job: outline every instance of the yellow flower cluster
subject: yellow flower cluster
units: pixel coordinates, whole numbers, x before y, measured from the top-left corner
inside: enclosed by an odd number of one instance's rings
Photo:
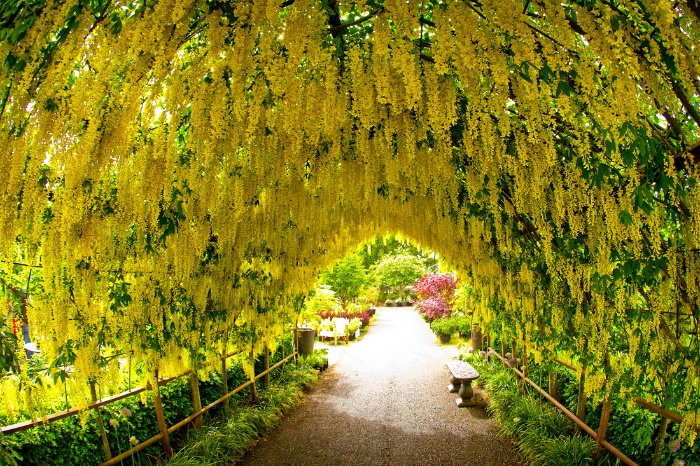
[[[42,69],[38,58],[67,15],[70,2],[51,2],[18,45],[0,44],[0,54],[27,58],[26,69],[0,75],[0,88],[9,92],[0,116],[0,171],[5,177],[0,190],[0,256],[4,268],[17,259],[42,265],[43,287],[27,310],[33,334],[49,358],[57,356],[69,341],[79,349],[71,382],[84,395],[88,381],[114,386],[118,367],[100,365],[101,357],[128,352],[135,361],[165,377],[193,364],[207,365],[234,347],[261,351],[284,331],[295,296],[311,289],[319,270],[363,240],[393,230],[437,251],[474,282],[477,316],[508,334],[523,332],[539,346],[535,355],[576,349],[588,363],[587,392],[606,385],[606,368],[648,353],[653,364],[643,374],[658,384],[666,361],[684,361],[700,350],[687,335],[687,316],[698,309],[700,218],[697,164],[656,133],[690,112],[680,97],[698,94],[698,22],[680,2],[646,2],[646,12],[635,2],[594,2],[589,8],[551,0],[533,1],[528,12],[516,1],[446,2],[421,25],[417,2],[387,0],[372,20],[372,33],[338,49],[320,1],[298,0],[281,11],[278,1],[235,3],[233,14],[198,10],[199,1],[160,2],[125,21],[118,35],[86,13]],[[639,276],[650,259],[666,259],[653,279],[642,284],[614,276],[625,265],[625,277]],[[648,186],[645,160],[654,159],[675,191]],[[698,361],[690,358],[686,378],[698,378]],[[637,367],[630,378],[612,377],[631,386],[643,375]],[[679,136],[690,142],[698,133],[686,124]],[[621,338],[627,340],[626,355],[613,354]],[[418,44],[419,31],[428,31],[430,47]],[[670,330],[668,314],[686,315]],[[688,382],[688,395],[700,390]]]

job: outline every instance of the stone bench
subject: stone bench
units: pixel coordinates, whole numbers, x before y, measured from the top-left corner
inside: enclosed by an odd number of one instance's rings
[[[448,388],[451,393],[458,393],[460,397],[455,400],[458,407],[474,406],[473,393],[471,382],[479,377],[479,373],[467,362],[455,360],[447,361],[447,365],[452,374]]]

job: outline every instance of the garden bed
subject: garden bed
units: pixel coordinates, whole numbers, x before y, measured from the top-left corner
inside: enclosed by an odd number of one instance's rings
[[[528,390],[523,397],[521,381],[511,370],[494,357],[488,362],[484,353],[465,353],[460,353],[460,358],[469,361],[482,376],[475,382],[488,406],[486,411],[499,422],[502,435],[514,441],[524,458],[533,466],[542,465],[584,465],[593,464],[595,440],[584,434],[574,433],[574,423],[533,390]],[[606,439],[619,448],[639,465],[650,465],[654,450],[654,440],[658,434],[654,428],[658,423],[658,416],[635,405],[630,406],[622,400],[614,398],[612,411]],[[696,444],[693,448],[678,440],[678,424],[669,427],[668,440],[661,453],[659,465],[672,466],[687,466],[698,464],[693,458],[700,458],[700,447]],[[578,393],[576,380],[572,374],[563,369],[558,372],[558,381],[561,403],[571,411],[575,412]],[[548,389],[548,376],[541,364],[531,364],[528,368],[528,376]],[[591,404],[587,410],[586,423],[595,427],[600,421],[601,407]],[[615,464],[615,458],[604,450],[598,463],[602,465]]]

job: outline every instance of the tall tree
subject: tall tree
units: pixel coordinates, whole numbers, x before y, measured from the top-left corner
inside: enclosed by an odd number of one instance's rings
[[[375,283],[383,289],[385,293],[390,295],[395,294],[399,297],[403,298],[406,293],[406,287],[412,285],[423,276],[427,269],[424,259],[413,255],[405,254],[386,255],[375,267],[374,270]]]
[[[321,282],[330,286],[337,294],[341,302],[344,309],[350,301],[358,296],[362,287],[367,281],[367,271],[363,264],[362,258],[355,252],[352,252],[344,258],[339,260],[331,267],[325,270],[321,276]]]

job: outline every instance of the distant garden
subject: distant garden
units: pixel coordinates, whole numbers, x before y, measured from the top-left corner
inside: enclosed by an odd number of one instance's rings
[[[438,269],[438,259],[434,253],[420,248],[401,238],[394,235],[384,235],[363,243],[332,265],[321,272],[316,289],[308,295],[300,323],[318,330],[330,328],[333,318],[350,318],[350,335],[358,328],[368,325],[372,313],[370,309],[378,303],[390,305],[401,304],[410,305],[417,296],[412,286],[429,271]]]

